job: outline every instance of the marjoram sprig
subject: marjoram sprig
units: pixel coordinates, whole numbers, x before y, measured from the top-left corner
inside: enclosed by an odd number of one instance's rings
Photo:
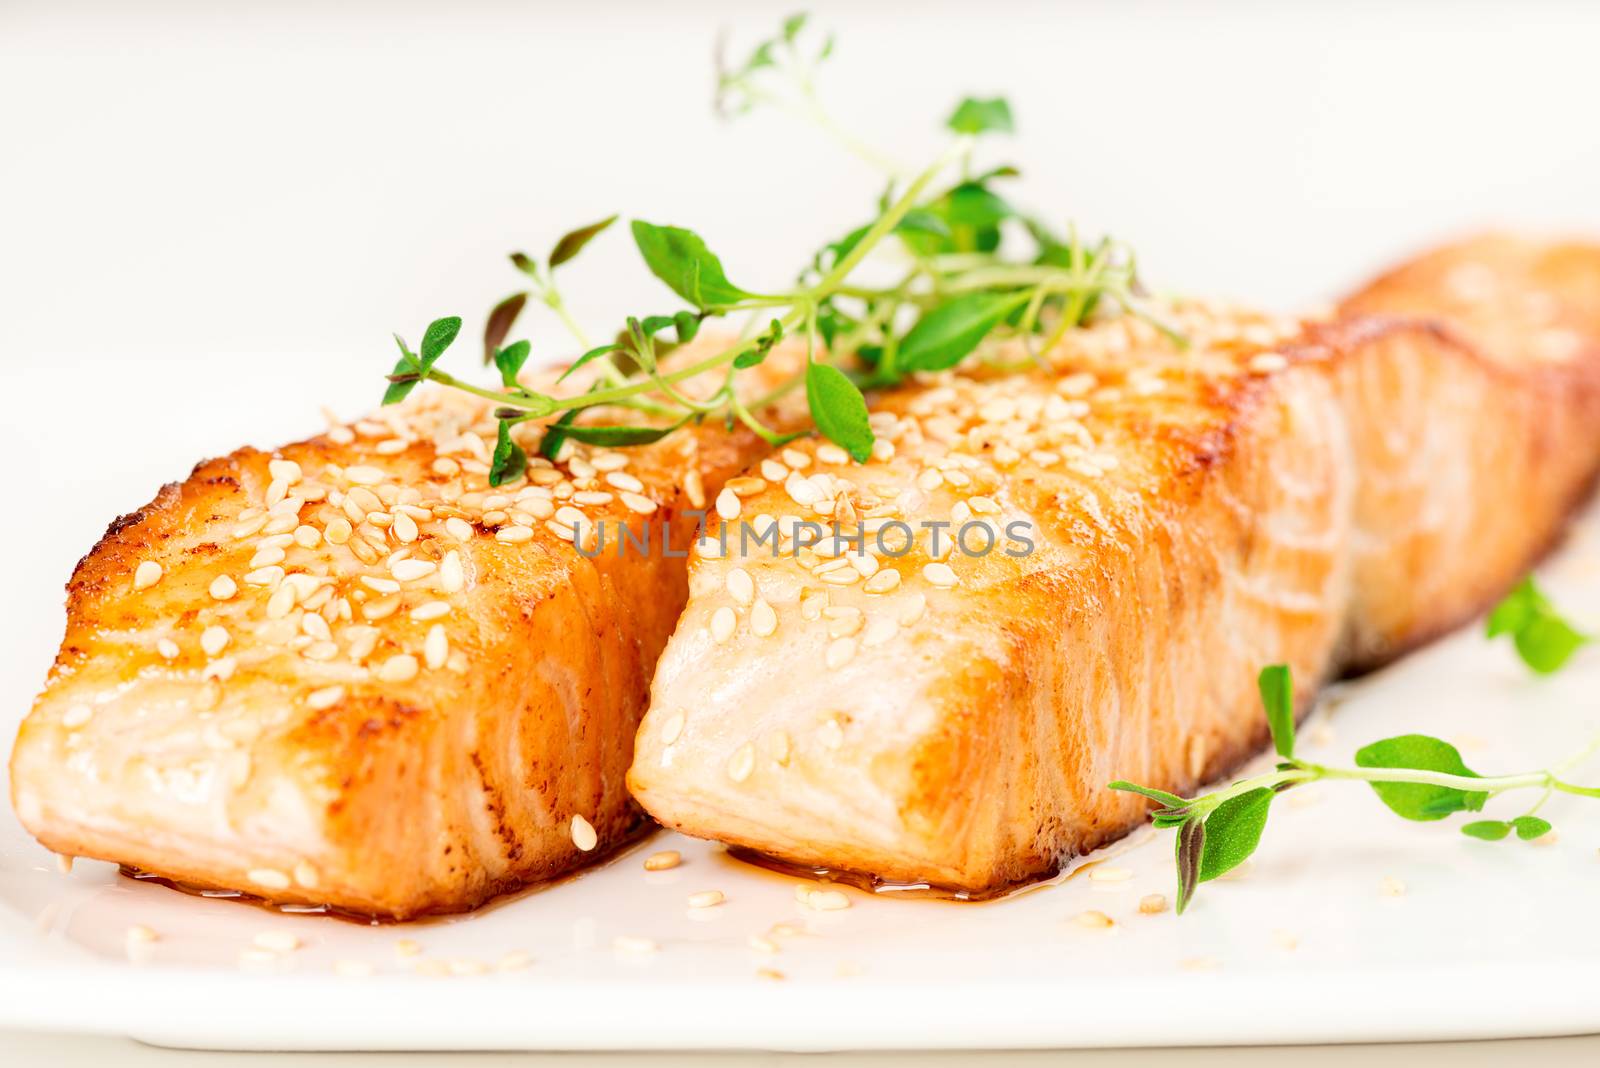
[[[995,187],[1018,173],[1011,165],[977,169],[973,159],[980,140],[1014,132],[1012,112],[1005,99],[966,98],[946,119],[950,144],[933,162],[907,177],[832,121],[817,100],[813,75],[833,51],[831,37],[818,48],[807,42],[805,15],[791,17],[739,67],[719,71],[718,110],[734,115],[764,103],[795,110],[891,176],[871,219],[818,249],[790,286],[764,293],[731,281],[721,260],[695,231],[634,219],[628,228],[644,266],[687,306],[665,313],[629,317],[612,342],[592,346],[569,314],[556,283],[556,272],[617,221],[615,215],[561,236],[542,263],[520,252],[511,257],[528,282],[492,308],[484,333],[485,358],[501,372],[499,388],[476,387],[434,366],[461,326],[458,318],[434,320],[416,354],[403,342],[384,403],[394,403],[420,381],[430,381],[492,400],[500,432],[490,480],[497,485],[521,475],[527,459],[509,431],[522,422],[547,421],[538,449],[554,459],[568,440],[619,448],[654,441],[693,421],[742,425],[775,446],[793,439],[762,422],[767,407],[792,390],[803,389],[814,428],[862,462],[875,444],[863,392],[892,386],[911,375],[953,368],[992,337],[1013,336],[1037,357],[1100,309],[1116,309],[1144,318],[1182,342],[1144,309],[1132,252],[1108,239],[1085,245],[1070,227],[1065,236],[1013,206]],[[524,308],[535,300],[555,312],[585,350],[561,378],[585,366],[598,373],[585,391],[564,397],[529,389],[518,378],[532,348],[526,340],[504,345]],[[805,341],[805,369],[760,392],[739,388],[741,373],[756,368],[785,336]],[[694,359],[665,359],[672,350],[694,338],[707,319],[742,319],[734,339]],[[898,279],[882,284],[861,281],[863,263],[895,251]],[[632,409],[638,421],[604,424],[578,421],[589,408]],[[719,385],[691,393],[682,384],[707,376]]]
[[[1466,766],[1457,748],[1438,738],[1414,733],[1377,741],[1356,751],[1353,768],[1317,764],[1295,756],[1294,685],[1289,667],[1275,664],[1261,671],[1257,682],[1273,743],[1280,760],[1272,771],[1238,781],[1213,792],[1189,798],[1125,781],[1110,782],[1109,789],[1137,793],[1157,803],[1151,819],[1156,828],[1176,828],[1177,912],[1183,912],[1200,884],[1222,876],[1245,861],[1258,848],[1272,802],[1287,791],[1317,781],[1359,781],[1368,783],[1385,806],[1404,819],[1424,822],[1441,820],[1459,812],[1476,812],[1502,793],[1528,789],[1543,791],[1528,811],[1507,820],[1478,820],[1463,824],[1460,831],[1473,838],[1494,841],[1513,835],[1527,842],[1550,832],[1551,824],[1536,813],[1555,792],[1600,799],[1600,787],[1586,787],[1563,780],[1560,775],[1600,749],[1600,739],[1572,758],[1552,768],[1508,775],[1484,776]]]

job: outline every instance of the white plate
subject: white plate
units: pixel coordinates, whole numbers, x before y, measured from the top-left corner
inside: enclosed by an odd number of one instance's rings
[[[6,815],[0,818],[0,1027],[122,1033],[162,1044],[250,1049],[974,1048],[1439,1039],[1600,1031],[1593,975],[1600,952],[1600,804],[1562,797],[1546,806],[1560,836],[1549,845],[1468,841],[1450,825],[1410,825],[1386,813],[1363,785],[1315,786],[1278,802],[1249,874],[1205,886],[1187,916],[1139,914],[1141,896],[1172,891],[1171,837],[1147,831],[1100,860],[1133,873],[1123,882],[1077,877],[1003,901],[979,905],[875,898],[849,889],[850,909],[815,913],[795,901],[795,880],[745,866],[708,845],[661,834],[597,871],[463,918],[378,928],[197,898],[118,877],[108,864],[81,862],[69,876]],[[1301,731],[1307,756],[1344,760],[1362,743],[1390,734],[1424,730],[1457,741],[1469,764],[1486,773],[1541,767],[1577,751],[1600,726],[1600,653],[1591,650],[1555,679],[1537,680],[1473,629],[1351,687]],[[41,445],[18,437],[7,455],[38,455],[17,499],[61,501],[57,524],[9,524],[7,559],[36,562],[15,572],[0,626],[0,695],[14,714],[25,709],[59,636],[59,582],[111,505],[148,498],[148,481],[104,485],[126,460],[44,452],[94,446],[60,434]],[[1600,630],[1600,526],[1591,517],[1545,572],[1553,596],[1591,629]],[[303,945],[262,965],[240,959],[259,932],[292,933]],[[642,856],[662,847],[683,850],[687,862],[671,872],[645,873]],[[151,451],[172,450],[187,431],[155,421]],[[146,924],[160,936],[129,961],[126,930]],[[477,975],[513,951],[532,957],[526,969]],[[1104,910],[1116,926],[1093,931],[1071,921],[1084,910]],[[691,912],[688,894],[721,889],[726,904]],[[461,974],[438,978],[414,973],[419,962],[443,962]],[[65,468],[88,484],[71,494],[49,480]],[[341,960],[371,965],[367,978],[336,975]],[[617,950],[617,938],[654,940],[654,952]],[[416,940],[421,956],[398,956],[399,939]],[[751,936],[772,937],[777,953],[753,949]],[[1494,811],[1514,815],[1521,797],[1499,800]],[[1572,775],[1600,782],[1600,761]]]

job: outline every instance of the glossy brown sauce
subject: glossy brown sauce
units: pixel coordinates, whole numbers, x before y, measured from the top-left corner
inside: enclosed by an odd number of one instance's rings
[[[796,864],[742,847],[728,847],[725,854],[732,860],[787,877],[842,884],[866,892],[882,896],[959,902],[971,904],[994,902],[1067,880],[1095,866],[1099,861],[1084,862],[1068,870],[1059,864],[1039,875],[981,891],[952,888],[926,882],[907,883],[888,880],[866,873]]]
[[[585,859],[585,863],[557,876],[507,888],[474,908],[441,908],[428,910],[404,920],[364,913],[330,904],[316,905],[272,902],[244,891],[201,887],[122,864],[117,865],[119,874],[134,881],[162,886],[191,896],[240,903],[281,914],[320,916],[365,926],[444,923],[454,922],[469,915],[485,912],[522,899],[612,865],[638,849],[661,828],[648,821],[641,821],[614,847],[603,854]]]

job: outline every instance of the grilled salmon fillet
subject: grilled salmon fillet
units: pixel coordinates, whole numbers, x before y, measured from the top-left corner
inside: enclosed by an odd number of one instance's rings
[[[644,821],[623,783],[652,670],[686,596],[685,558],[698,506],[766,446],[752,435],[709,428],[677,433],[652,446],[613,452],[570,443],[557,464],[536,458],[524,479],[495,488],[486,482],[496,428],[487,404],[424,386],[407,404],[271,453],[248,449],[204,463],[141,510],[118,520],[77,568],[68,588],[67,633],[44,690],[20,729],[11,760],[12,801],[23,823],[48,849],[113,861],[198,887],[243,890],[273,902],[322,905],[391,918],[473,907],[499,892],[561,874],[621,843]],[[599,537],[602,523],[653,538],[651,552],[578,552],[574,529]],[[793,371],[798,352],[779,349],[773,377]]]
[[[1147,802],[1105,787],[1119,777],[1184,794],[1234,768],[1266,743],[1254,677],[1269,662],[1292,665],[1302,709],[1320,681],[1378,665],[1472,617],[1507,589],[1555,539],[1600,470],[1600,248],[1486,238],[1429,254],[1374,283],[1322,322],[1287,322],[1197,304],[1171,312],[1192,343],[1182,352],[1145,324],[1125,318],[1081,332],[1034,373],[995,375],[974,365],[880,397],[872,414],[881,449],[863,466],[828,446],[800,443],[759,465],[768,488],[743,500],[735,537],[707,537],[691,566],[689,603],[658,667],[628,783],[662,824],[795,863],[984,895],[1045,874],[1139,825]],[[837,521],[851,538],[816,537],[803,523]]]

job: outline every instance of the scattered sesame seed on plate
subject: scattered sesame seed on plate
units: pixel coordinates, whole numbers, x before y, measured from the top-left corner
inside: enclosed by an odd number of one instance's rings
[[[661,871],[668,870],[678,867],[681,863],[681,854],[675,850],[665,850],[650,854],[643,862],[644,869],[648,871]]]

